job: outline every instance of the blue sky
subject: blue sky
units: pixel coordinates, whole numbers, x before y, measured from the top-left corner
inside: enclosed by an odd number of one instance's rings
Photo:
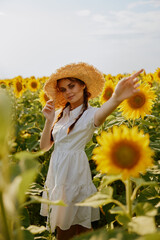
[[[37,77],[48,76],[58,68],[69,63],[82,61],[93,65],[106,74],[110,73],[114,75],[121,73],[130,72],[144,68],[147,72],[154,72],[160,65],[160,0],[99,0],[0,0],[0,79],[7,78],[11,78],[20,75],[24,77],[28,77],[33,75]]]

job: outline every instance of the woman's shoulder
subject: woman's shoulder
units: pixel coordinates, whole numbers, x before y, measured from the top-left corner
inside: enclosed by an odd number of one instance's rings
[[[84,112],[86,116],[91,117],[93,116],[98,109],[98,107],[94,107],[90,105],[88,105],[88,107],[86,111]]]
[[[94,107],[89,104],[88,105],[87,111],[88,110],[90,112],[96,112],[98,109],[98,107]]]

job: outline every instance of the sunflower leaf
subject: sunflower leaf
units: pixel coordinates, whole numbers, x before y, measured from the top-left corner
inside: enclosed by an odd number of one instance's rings
[[[124,214],[119,214],[121,215],[116,216],[116,219],[118,222],[119,223],[122,225],[126,228],[128,227],[128,223],[131,221],[130,217],[126,214],[122,213]]]
[[[110,197],[106,194],[99,192],[96,193],[88,198],[81,202],[76,204],[78,206],[90,206],[96,208],[100,206],[106,205],[107,204],[113,202],[113,199],[112,198],[108,198]]]
[[[130,232],[134,232],[140,235],[142,235],[154,233],[156,232],[156,227],[155,222],[153,217],[143,216],[140,216],[132,218],[132,221],[128,223],[129,230]]]
[[[157,212],[157,208],[156,210],[152,205],[152,204],[145,202],[143,203],[138,203],[134,209],[134,211],[136,214],[136,216],[147,216],[152,217],[156,216]]]

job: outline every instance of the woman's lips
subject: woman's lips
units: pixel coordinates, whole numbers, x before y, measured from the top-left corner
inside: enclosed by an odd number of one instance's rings
[[[69,96],[68,99],[70,100],[75,96]]]

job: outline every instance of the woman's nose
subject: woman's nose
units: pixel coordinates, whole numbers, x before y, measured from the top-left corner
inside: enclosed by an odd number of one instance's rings
[[[67,88],[66,90],[66,94],[70,94],[71,90],[72,89]]]

